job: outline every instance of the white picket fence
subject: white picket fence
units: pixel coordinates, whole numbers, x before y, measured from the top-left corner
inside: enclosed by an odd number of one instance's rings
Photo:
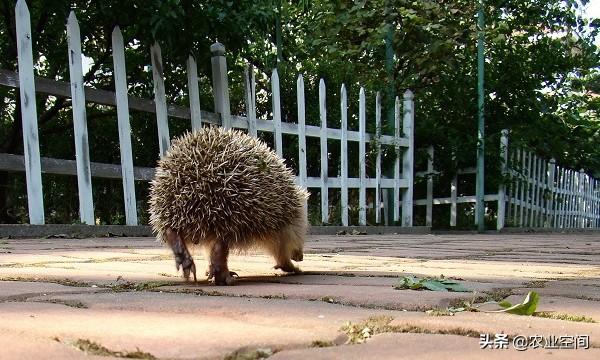
[[[450,205],[449,227],[452,228],[457,227],[458,209],[458,204],[476,204],[477,200],[475,194],[471,195],[460,195],[458,185],[459,183],[458,178],[465,175],[476,174],[476,168],[474,167],[459,169],[447,185],[450,191],[450,197],[434,197],[434,177],[439,173],[434,168],[434,150],[433,146],[429,146],[427,150],[428,157],[427,164],[427,170],[423,171],[419,171],[415,173],[416,178],[426,178],[426,198],[414,199],[414,206],[425,206],[425,226],[429,227],[433,227],[433,208],[437,205]],[[484,199],[485,202],[497,202],[500,208],[502,196],[499,189],[499,193],[491,194],[485,194]],[[497,216],[497,230],[501,230],[504,226],[503,219]]]
[[[392,189],[394,198],[393,218],[404,226],[412,226],[414,119],[413,93],[407,90],[402,100],[395,98],[395,136],[381,135],[381,96],[376,93],[376,134],[366,133],[366,94],[362,87],[359,93],[359,131],[348,130],[348,97],[344,84],[340,88],[341,129],[328,128],[324,80],[320,80],[319,91],[320,126],[305,125],[304,79],[300,74],[297,81],[297,100],[298,124],[287,122],[281,117],[279,78],[275,69],[271,78],[272,104],[272,119],[258,119],[256,115],[256,87],[254,71],[246,71],[246,116],[231,115],[230,111],[227,69],[224,45],[217,43],[211,46],[214,103],[216,115],[200,110],[197,69],[196,61],[191,55],[187,61],[189,108],[166,104],[161,49],[157,42],[151,46],[151,55],[154,90],[154,101],[128,96],[123,36],[118,26],[114,28],[112,35],[115,93],[88,88],[83,85],[82,69],[81,38],[75,13],[71,12],[67,25],[70,83],[34,77],[30,17],[25,0],[19,0],[16,5],[16,19],[18,54],[18,74],[0,70],[0,84],[19,88],[23,121],[24,156],[0,154],[0,170],[21,171],[25,168],[30,224],[45,224],[41,172],[77,175],[78,181],[81,223],[95,225],[92,185],[92,176],[122,178],[126,225],[138,225],[134,180],[151,180],[153,169],[133,167],[129,110],[134,109],[155,113],[158,130],[160,157],[168,150],[170,142],[168,116],[191,120],[191,129],[199,129],[203,122],[247,130],[254,137],[258,131],[273,132],[275,141],[275,151],[281,156],[283,149],[282,134],[292,134],[298,136],[299,152],[299,169],[298,184],[308,188],[320,188],[322,223],[330,223],[329,188],[341,189],[341,224],[348,226],[348,188],[359,188],[359,225],[366,225],[366,189],[375,189],[375,199],[382,198],[382,189]],[[36,91],[72,98],[76,156],[76,162],[40,157],[36,108]],[[89,155],[87,123],[85,105],[87,101],[116,106],[121,156],[121,165],[92,163]],[[306,137],[320,137],[321,165],[320,177],[307,177]],[[339,139],[341,144],[341,170],[339,176],[330,176],[327,171],[328,160],[327,139]],[[397,154],[403,154],[395,159],[393,179],[383,178],[381,168],[381,144],[394,146]],[[359,178],[348,178],[348,141],[359,142]],[[366,171],[366,144],[375,139],[377,147],[376,178],[368,178]],[[376,223],[382,222],[380,206],[376,206]]]
[[[511,180],[508,186],[507,196],[506,217],[508,223],[513,226],[522,227],[542,227],[560,229],[578,228],[583,229],[595,229],[600,228],[600,181],[590,176],[582,169],[578,171],[557,165],[554,159],[546,160],[524,149],[515,149],[510,152],[508,174]]]
[[[586,174],[583,169],[578,171],[557,165],[555,159],[547,160],[521,148],[509,145],[508,130],[502,130],[499,153],[503,163],[501,171],[508,183],[501,181],[496,194],[485,194],[484,201],[497,203],[496,227],[498,231],[505,227],[567,229],[573,228],[582,229],[600,229],[600,181]],[[416,172],[416,177],[427,178],[426,198],[414,200],[414,206],[426,206],[425,226],[432,226],[433,205],[450,205],[450,227],[457,226],[457,204],[476,203],[475,195],[458,196],[458,175],[475,174],[476,169],[472,167],[458,170],[450,183],[450,197],[433,198],[433,176],[438,172],[433,168],[434,152],[433,147],[428,147],[428,155],[427,170]]]

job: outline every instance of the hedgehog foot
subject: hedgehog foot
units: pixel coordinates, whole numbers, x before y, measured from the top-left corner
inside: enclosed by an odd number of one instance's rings
[[[229,252],[229,248],[226,242],[221,241],[217,241],[210,250],[210,262],[208,270],[208,279],[213,280],[215,285],[233,285],[235,281],[233,275],[237,276],[237,273],[229,271],[227,263]]]
[[[211,267],[210,264],[205,272],[205,274],[208,278],[208,280],[210,280],[214,278],[214,275],[211,270]],[[229,270],[229,275],[232,277],[239,277],[239,276],[236,272],[230,271]]]
[[[191,274],[192,274],[195,282],[197,281],[196,274],[196,269],[195,264],[191,255],[184,242],[179,235],[179,234],[171,229],[166,229],[166,240],[173,252],[175,257],[176,268],[178,271],[181,267],[185,279],[189,280]]]
[[[274,266],[274,269],[279,269],[287,273],[301,273],[301,271],[298,267],[294,266],[292,262],[290,261],[288,261],[281,264],[278,264]]]

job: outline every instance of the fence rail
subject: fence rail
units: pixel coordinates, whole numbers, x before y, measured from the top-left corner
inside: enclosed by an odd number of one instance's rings
[[[188,85],[190,108],[166,104],[162,54],[160,44],[154,42],[150,49],[154,90],[154,100],[133,97],[128,94],[126,75],[125,46],[120,28],[116,26],[112,33],[112,53],[114,69],[115,92],[84,87],[82,71],[81,37],[75,12],[71,12],[67,24],[68,51],[70,83],[35,77],[32,52],[32,37],[29,13],[25,0],[19,0],[15,7],[16,15],[19,72],[0,70],[0,85],[20,89],[25,155],[0,154],[0,171],[25,171],[26,176],[30,224],[44,224],[41,173],[76,175],[78,180],[81,222],[91,225],[95,224],[91,182],[93,177],[122,178],[126,225],[138,225],[134,180],[149,180],[154,169],[133,167],[129,109],[156,114],[159,143],[159,156],[165,155],[170,143],[168,116],[190,120],[192,129],[198,129],[204,123],[248,130],[249,135],[256,136],[258,131],[273,132],[276,152],[281,156],[283,152],[282,134],[297,135],[300,164],[297,181],[301,186],[320,189],[322,222],[327,223],[332,221],[329,211],[329,188],[341,189],[341,224],[348,226],[348,189],[359,188],[359,225],[366,225],[366,189],[374,189],[378,200],[383,189],[392,189],[395,197],[393,213],[396,221],[401,219],[402,226],[412,226],[413,147],[414,141],[414,109],[412,92],[406,91],[402,100],[395,98],[395,132],[393,136],[381,134],[381,96],[376,94],[375,122],[377,134],[366,133],[366,93],[362,87],[359,93],[359,131],[348,130],[348,97],[345,86],[341,86],[341,129],[327,127],[326,84],[322,79],[319,83],[319,102],[320,126],[305,125],[304,79],[300,74],[297,80],[297,98],[298,124],[285,122],[281,114],[279,77],[276,68],[271,75],[272,119],[256,119],[256,87],[254,71],[250,67],[245,71],[246,105],[246,116],[232,115],[230,109],[227,69],[224,46],[218,43],[211,45],[212,83],[215,113],[203,111],[200,107],[196,61],[191,55],[187,61]],[[76,161],[40,157],[37,131],[36,92],[72,98]],[[93,163],[89,157],[87,122],[85,107],[87,102],[116,106],[121,160],[121,165]],[[320,137],[321,172],[319,177],[307,177],[306,137]],[[381,176],[381,144],[394,146],[397,154],[402,153],[402,158],[395,159],[394,178],[386,179]],[[341,175],[332,177],[328,172],[327,139],[341,140]],[[359,143],[359,178],[348,178],[348,145],[350,141]],[[366,171],[366,144],[376,139],[377,145],[376,177],[368,179]],[[375,206],[377,224],[382,221],[379,207]]]

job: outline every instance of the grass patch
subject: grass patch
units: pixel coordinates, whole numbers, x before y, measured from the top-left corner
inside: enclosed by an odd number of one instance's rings
[[[316,340],[311,343],[310,347],[317,348],[331,347],[335,345],[332,341],[318,340]]]
[[[393,319],[388,316],[372,317],[358,324],[347,322],[340,330],[348,336],[347,344],[356,344],[363,343],[371,337],[378,334],[385,333],[408,333],[431,334],[456,335],[478,338],[480,337],[481,332],[473,330],[461,328],[437,329],[429,329],[419,326],[410,324],[390,325]],[[489,334],[493,337],[495,335]]]
[[[127,282],[117,283],[109,286],[110,289],[115,292],[134,291],[148,291],[153,290],[159,287],[166,286],[172,286],[181,285],[181,282],[165,281],[151,281],[139,283],[132,282],[126,281]]]
[[[543,280],[535,280],[525,283],[524,284],[525,287],[530,288],[545,288],[546,286],[547,281]]]
[[[576,315],[563,313],[549,312],[536,312],[532,315],[539,317],[559,320],[563,320],[575,322],[596,323],[595,319],[581,315]]]
[[[53,283],[73,287],[88,287],[92,286],[92,284],[80,281],[77,281],[66,278],[67,279],[53,279],[37,278],[15,277],[0,277],[0,281],[7,281],[30,282],[38,282]]]
[[[224,360],[259,360],[266,359],[274,354],[273,350],[269,348],[260,348],[256,349],[250,349],[252,350],[244,349],[238,350],[224,357]]]
[[[335,298],[332,296],[324,296],[319,299],[319,300],[325,302],[335,304],[339,303],[339,301]]]
[[[136,351],[131,352],[117,351],[111,350],[99,344],[86,339],[79,339],[73,343],[74,347],[86,353],[86,354],[102,356],[109,356],[121,358],[138,359],[143,359],[152,360],[157,358],[149,353],[136,349]]]
[[[424,312],[429,316],[453,316],[456,314],[455,313],[450,311],[447,309],[431,309]]]
[[[85,309],[89,308],[87,305],[80,301],[75,300],[53,299],[45,299],[43,300],[35,300],[34,302],[46,303],[59,304],[64,305],[69,307]]]

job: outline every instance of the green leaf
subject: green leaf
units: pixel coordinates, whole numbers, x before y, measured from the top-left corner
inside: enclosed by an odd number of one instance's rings
[[[513,305],[509,302],[505,300],[504,300],[500,302],[499,301],[498,305],[504,308],[508,308],[512,306]]]
[[[433,291],[443,291],[466,292],[470,291],[457,282],[445,279],[428,278],[424,278],[420,279],[416,277],[412,276],[406,276],[401,278],[398,284],[394,286],[394,289],[400,290],[403,289],[407,289],[418,290],[425,289]]]
[[[530,291],[525,298],[523,302],[518,304],[512,305],[507,301],[503,301],[498,304],[505,309],[494,311],[490,311],[497,313],[504,312],[519,315],[531,315],[536,311],[537,305],[539,301],[539,297],[538,292]]]

